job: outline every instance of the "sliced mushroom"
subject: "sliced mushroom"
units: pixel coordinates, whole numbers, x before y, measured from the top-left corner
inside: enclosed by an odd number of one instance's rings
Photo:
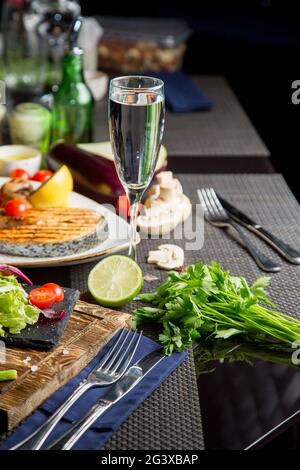
[[[148,259],[148,263],[155,264],[159,267],[166,270],[170,270],[182,267],[184,263],[184,252],[182,248],[176,245],[170,244],[166,244],[164,245],[160,245],[157,250],[149,252]]]
[[[155,201],[159,199],[160,195],[160,186],[157,184],[155,184],[150,187],[147,199],[145,201],[144,205],[146,208],[149,207],[155,203]]]
[[[174,181],[173,177],[173,173],[170,171],[166,171],[159,173],[156,177],[159,185],[164,187],[167,188],[169,187],[171,190],[173,187],[173,181]]]
[[[138,219],[138,224],[140,228],[141,232],[146,233],[152,236],[159,235],[166,235],[171,233],[175,228],[182,220],[182,212],[170,207],[163,204],[152,205],[149,209],[145,209],[145,215],[139,216]]]
[[[173,181],[173,185],[172,187],[168,186],[160,186],[160,198],[165,201],[172,201],[179,196],[183,194],[183,190],[181,185],[178,179],[174,179]]]
[[[153,251],[149,251],[148,258],[147,262],[150,264],[156,264],[161,263],[163,264],[168,262],[169,258],[169,253],[165,250],[161,250],[160,249]]]
[[[148,197],[145,202],[143,215],[139,216],[138,222],[141,232],[151,235],[164,235],[168,234],[175,229],[177,225],[181,223],[188,218],[191,212],[191,205],[190,201],[183,193],[182,187],[178,179],[174,179],[172,171],[166,171],[157,175],[158,184],[153,185],[150,189]]]
[[[153,196],[155,198],[159,198],[160,194],[160,185],[158,184],[154,184],[150,187],[149,192],[149,196]]]
[[[191,213],[192,205],[190,200],[187,196],[183,195],[182,196],[182,211],[183,209],[182,221],[184,221],[189,217]]]
[[[159,279],[158,277],[149,273],[147,274],[145,274],[143,278],[146,282],[152,282]]]

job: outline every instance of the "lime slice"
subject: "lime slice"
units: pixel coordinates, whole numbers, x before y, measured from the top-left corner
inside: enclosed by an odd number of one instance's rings
[[[91,294],[100,305],[111,307],[118,307],[124,305],[133,299],[139,292],[142,286],[142,272],[137,263],[130,258],[120,255],[112,255],[99,262],[91,271],[88,278],[88,288]]]

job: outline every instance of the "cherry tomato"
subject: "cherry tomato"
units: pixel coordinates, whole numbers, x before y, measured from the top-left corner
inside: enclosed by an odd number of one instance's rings
[[[56,302],[59,302],[63,300],[64,298],[64,292],[63,290],[58,284],[54,283],[47,283],[42,286],[45,288],[52,289],[54,292],[56,296]]]
[[[10,177],[13,178],[21,178],[25,180],[31,179],[29,173],[25,170],[21,168],[16,168],[10,172]]]
[[[54,291],[54,290],[48,288],[43,286],[43,287],[36,288],[30,291],[29,295],[29,299],[32,305],[33,305],[43,310],[53,305],[56,301],[56,295]]]
[[[120,216],[126,219],[129,217],[130,217],[130,205],[127,196],[124,194],[118,198],[117,205],[117,209]],[[142,205],[140,202],[138,211],[139,213]]]
[[[6,215],[12,217],[20,217],[24,216],[28,207],[27,201],[23,198],[18,198],[10,200],[4,205]]]
[[[43,183],[47,181],[53,174],[53,172],[49,170],[45,169],[46,170],[40,170],[33,175],[32,180],[37,181]]]

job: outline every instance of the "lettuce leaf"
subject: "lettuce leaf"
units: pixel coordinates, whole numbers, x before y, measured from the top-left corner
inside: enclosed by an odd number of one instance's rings
[[[36,323],[39,317],[40,311],[39,309],[29,304],[28,298],[27,294],[21,285],[14,276],[4,276],[0,275],[0,336],[4,336],[6,330],[13,334],[18,334],[29,324],[31,325]]]

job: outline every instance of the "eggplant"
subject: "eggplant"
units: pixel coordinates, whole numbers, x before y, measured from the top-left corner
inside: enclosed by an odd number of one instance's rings
[[[56,171],[62,164],[66,164],[69,168],[73,177],[76,190],[101,203],[110,203],[116,205],[118,198],[125,192],[117,174],[113,160],[93,153],[76,145],[60,142],[55,144],[49,149],[47,157],[47,162],[50,168]],[[157,171],[161,171],[165,169],[166,165],[166,152],[163,148],[165,155]]]
[[[116,198],[121,195],[124,191],[115,169],[114,162],[102,157],[86,151],[74,145],[62,143],[58,143],[51,147],[47,156],[47,161],[50,167],[55,170],[62,164],[66,164],[71,171],[73,176],[75,185],[84,186],[91,190],[109,197]]]

